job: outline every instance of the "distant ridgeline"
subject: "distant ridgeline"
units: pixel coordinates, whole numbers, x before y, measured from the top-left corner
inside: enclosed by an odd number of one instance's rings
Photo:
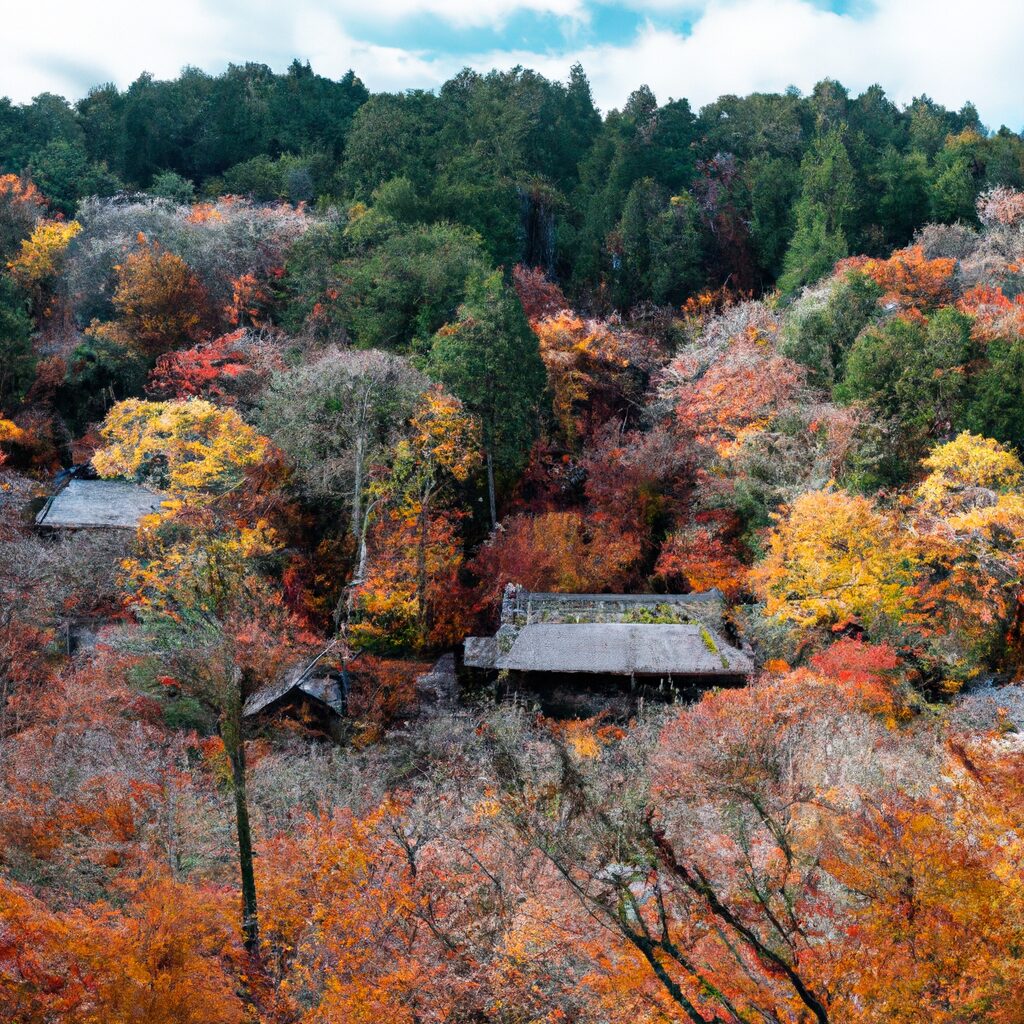
[[[795,92],[726,96],[694,113],[685,98],[660,105],[646,86],[629,95],[621,110],[598,113],[583,69],[576,65],[563,84],[521,68],[482,75],[466,69],[434,93],[371,94],[352,71],[336,82],[296,61],[281,75],[260,64],[233,65],[215,77],[191,67],[171,82],[143,75],[125,91],[103,84],[75,103],[47,93],[22,106],[0,100],[0,172],[31,176],[53,208],[71,216],[81,198],[142,190],[177,203],[232,193],[260,201],[319,202],[344,208],[376,203],[381,188],[400,179],[408,187],[387,214],[407,223],[452,222],[478,233],[493,264],[529,263],[560,279],[574,301],[630,306],[642,300],[677,304],[704,286],[728,283],[742,292],[772,286],[787,270],[787,251],[817,238],[835,260],[849,252],[882,254],[905,244],[924,222],[974,222],[976,195],[993,185],[1024,186],[1024,144],[1007,128],[990,134],[971,105],[952,112],[922,96],[901,110],[876,85],[856,97],[835,81],[821,81],[807,97]]]

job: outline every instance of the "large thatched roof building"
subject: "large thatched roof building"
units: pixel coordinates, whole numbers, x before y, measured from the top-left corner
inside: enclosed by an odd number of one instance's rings
[[[533,593],[509,584],[503,601],[501,625],[495,637],[467,637],[463,661],[468,667],[535,676],[624,677],[649,681],[683,682],[694,686],[741,682],[753,669],[750,653],[726,639],[723,628],[724,601],[719,591],[682,595],[596,595]]]

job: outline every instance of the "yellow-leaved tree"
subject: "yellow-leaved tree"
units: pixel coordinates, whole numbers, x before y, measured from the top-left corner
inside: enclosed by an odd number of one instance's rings
[[[171,491],[223,493],[239,486],[248,468],[258,466],[269,455],[270,443],[245,422],[235,410],[220,408],[202,399],[172,402],[157,402],[129,399],[112,406],[99,431],[107,445],[92,458],[95,469],[103,477],[131,477]]]
[[[253,473],[276,460],[275,448],[232,409],[222,409],[202,399],[172,402],[150,402],[131,399],[112,407],[99,431],[106,444],[93,458],[94,467],[104,477],[131,477],[175,492],[159,513],[142,519],[133,555],[122,564],[122,583],[141,626],[141,642],[164,672],[170,670],[179,685],[214,713],[232,770],[242,896],[242,926],[247,948],[255,951],[258,941],[257,902],[247,798],[243,709],[248,695],[278,678],[287,664],[306,654],[311,640],[267,574],[267,557],[281,549],[282,541],[265,514],[267,491],[281,481],[273,472]]]
[[[406,637],[410,643],[425,644],[433,631],[435,614],[446,604],[452,604],[450,590],[462,561],[461,545],[455,527],[456,517],[441,499],[452,485],[465,482],[482,461],[480,423],[467,413],[461,401],[436,386],[424,393],[409,422],[407,433],[394,447],[390,474],[375,482],[371,490],[374,504],[381,503],[385,511],[373,531],[373,557],[361,551],[354,598],[358,621],[351,627],[354,639],[375,643],[381,632],[379,623],[388,623],[385,632]]]
[[[37,287],[47,280],[57,275],[61,267],[63,257],[71,241],[83,228],[78,221],[43,220],[37,225],[29,237],[22,240],[18,254],[7,265],[14,279],[26,287]]]
[[[1024,479],[1024,467],[1017,455],[995,440],[964,431],[952,441],[938,446],[922,462],[922,466],[930,472],[917,489],[917,495],[925,506],[937,510],[977,503],[977,489],[986,489],[1001,494],[1017,491]]]
[[[911,517],[925,571],[920,578],[917,617],[918,628],[944,666],[947,691],[981,671],[985,665],[999,660],[1019,673],[1021,657],[1011,633],[1020,631],[1021,605],[1020,581],[1024,572],[1024,466],[1015,453],[994,440],[965,432],[950,442],[937,446],[921,464],[929,472],[915,491]]]
[[[883,618],[899,620],[911,606],[916,554],[895,518],[877,509],[869,499],[839,490],[820,490],[802,494],[785,514],[780,515],[770,537],[768,555],[751,577],[765,604],[766,613],[777,620],[805,629],[855,620],[869,627]]]

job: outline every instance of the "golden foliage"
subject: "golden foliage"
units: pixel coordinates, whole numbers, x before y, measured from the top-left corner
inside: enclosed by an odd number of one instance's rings
[[[917,495],[926,506],[937,508],[958,502],[964,491],[973,488],[986,488],[1002,492],[1019,486],[1024,475],[1024,466],[1015,454],[997,441],[964,431],[952,441],[938,446],[922,462],[922,466],[931,472],[917,489]]]
[[[840,490],[810,491],[796,499],[788,513],[781,515],[769,540],[769,555],[752,574],[752,581],[765,602],[768,615],[804,628],[844,622],[852,618],[869,624],[882,616],[898,620],[913,603],[909,592],[917,559],[913,548],[892,517],[877,510],[869,500]]]
[[[93,323],[86,332],[138,350],[148,356],[160,355],[173,349],[200,341],[208,334],[209,300],[205,289],[186,262],[176,255],[164,250],[155,242],[149,243],[144,235],[139,234],[140,248],[128,254],[116,268],[118,281],[112,301],[118,318],[110,323]]]
[[[63,256],[72,239],[82,231],[82,225],[77,221],[44,220],[36,226],[29,238],[22,240],[20,251],[14,259],[8,262],[8,268],[15,279],[24,286],[36,286],[59,273]]]
[[[221,409],[202,399],[173,402],[150,402],[130,398],[114,406],[107,415],[100,431],[106,446],[94,455],[93,464],[102,477],[133,477],[150,480],[159,486],[175,491],[224,492],[239,485],[247,469],[258,465],[269,455],[270,443],[244,422],[234,409]]]

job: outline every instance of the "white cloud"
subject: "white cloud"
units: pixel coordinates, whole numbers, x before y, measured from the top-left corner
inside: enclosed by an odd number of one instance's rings
[[[39,0],[33,5],[9,5],[0,39],[0,92],[22,102],[44,90],[80,95],[89,84],[108,79],[127,86],[143,69],[171,78],[187,63],[217,72],[229,61],[259,60],[281,70],[293,56],[309,60],[319,72],[337,76],[352,66],[371,89],[434,88],[466,63],[482,69],[520,63],[561,79],[578,58],[586,69],[601,107],[621,106],[630,91],[645,82],[663,99],[686,96],[696,108],[722,94],[781,89],[792,83],[806,91],[820,78],[835,77],[856,92],[878,81],[895,100],[905,103],[923,91],[951,108],[973,99],[986,123],[1024,127],[1024,62],[1019,53],[1024,34],[1024,3],[1019,0],[953,0],[878,0],[855,16],[836,14],[805,0],[622,0],[630,8],[649,12],[650,20],[635,37],[578,45],[576,30],[588,20],[588,0],[343,0],[183,0],[171,4],[140,4],[135,0]],[[455,29],[499,28],[514,12],[539,11],[562,19],[568,32],[555,36],[544,52],[499,49],[473,57],[372,43],[359,36],[372,24],[378,39],[413,15],[432,18]],[[665,11],[690,15],[689,35],[665,26]]]
[[[622,105],[629,92],[646,82],[661,100],[684,97],[696,108],[724,94],[742,94],[757,90],[781,90],[792,84],[807,92],[824,77],[836,78],[855,93],[878,81],[895,101],[905,103],[923,92],[952,109],[972,100],[990,126],[1024,127],[1024,60],[1020,57],[1024,31],[1024,4],[1019,0],[973,0],[968,11],[961,0],[879,0],[873,9],[857,17],[830,12],[803,0],[712,0],[687,35],[648,23],[633,40],[597,45],[564,55],[494,52],[473,62],[478,66],[526,64],[560,78],[574,58],[580,60],[589,75],[597,102],[605,109]]]
[[[586,20],[586,9],[583,0],[379,0],[369,9],[366,4],[352,0],[339,0],[329,7],[341,17],[368,18],[378,21],[396,22],[411,16],[435,17],[456,27],[488,28],[502,26],[513,13],[531,12],[575,20]]]

